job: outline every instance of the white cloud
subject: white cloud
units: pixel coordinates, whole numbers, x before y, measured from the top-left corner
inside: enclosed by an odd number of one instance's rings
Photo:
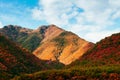
[[[118,11],[111,17],[114,19],[120,18],[120,11]]]
[[[40,11],[37,7],[33,9],[32,12],[33,12],[32,16],[34,19],[41,20],[45,19],[45,16],[42,11]]]
[[[87,39],[94,42],[97,42],[102,39],[106,37],[111,35],[111,34],[120,32],[119,30],[115,30],[109,31],[105,30],[107,31],[95,32],[91,32],[86,34],[85,37]]]
[[[33,9],[32,10],[32,15],[34,19],[42,21],[45,21],[50,24],[55,24],[76,33],[86,39],[93,42],[99,41],[102,38],[106,36],[115,32],[118,32],[120,31],[120,28],[116,27],[114,27],[114,30],[110,30],[111,26],[114,26],[118,24],[120,24],[115,21],[116,19],[120,19],[120,5],[119,7],[120,0],[75,0],[77,1],[73,0],[39,0],[39,6],[37,6]],[[98,34],[97,36],[95,35]],[[117,28],[117,31],[116,30]]]
[[[2,22],[0,22],[0,28],[4,27],[3,26]]]
[[[113,7],[118,8],[120,8],[120,3],[119,5],[120,1],[120,0],[109,0],[109,4]]]

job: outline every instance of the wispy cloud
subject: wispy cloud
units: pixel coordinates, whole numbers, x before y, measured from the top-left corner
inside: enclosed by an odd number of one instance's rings
[[[73,0],[39,0],[39,6],[37,6],[33,9],[32,10],[32,17],[37,20],[41,21],[45,21],[50,24],[55,24],[59,26],[64,27],[64,28],[74,32],[78,34],[79,36],[88,40],[94,42],[98,41],[106,36],[111,35],[111,34],[116,32],[120,32],[120,25],[118,21],[120,21],[120,4],[119,6],[120,0],[75,0],[77,1]]]
[[[0,22],[0,28],[4,27],[3,26],[2,22]]]

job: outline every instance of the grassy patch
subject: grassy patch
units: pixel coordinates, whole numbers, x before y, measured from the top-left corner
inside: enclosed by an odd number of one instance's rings
[[[92,80],[97,79],[101,79],[99,80],[104,79],[102,80],[107,79],[111,79],[111,77],[114,79],[116,79],[120,77],[120,71],[119,69],[120,65],[105,65],[103,66],[90,66],[92,67],[88,66],[90,67],[86,66],[75,66],[71,68],[67,69],[59,70],[52,70],[37,72],[38,73],[24,75],[24,76],[22,75],[13,79],[14,80],[25,80],[23,79],[28,80],[60,80],[58,79],[63,80],[68,80],[66,79],[70,80],[74,80],[79,79],[77,80],[82,79],[94,79]]]

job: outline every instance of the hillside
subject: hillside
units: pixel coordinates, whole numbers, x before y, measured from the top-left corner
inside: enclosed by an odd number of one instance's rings
[[[64,68],[65,69],[59,70],[54,70],[42,71],[31,74],[28,74],[20,76],[15,77],[13,80],[24,80],[22,79],[31,80],[40,80],[38,79],[47,80],[120,80],[120,49],[120,33],[116,33],[118,34],[114,34],[111,36],[107,37],[104,39],[95,44],[95,46],[84,54],[81,58],[69,65]],[[43,74],[45,75],[42,75]]]
[[[93,48],[94,49],[92,49],[85,54],[83,56],[82,60],[92,60],[94,62],[98,62],[99,65],[99,63],[102,64],[120,64],[120,33],[116,33],[118,34],[114,34],[108,37],[107,37],[96,44]]]
[[[43,60],[53,60],[51,61],[57,60],[67,65],[74,61],[83,55],[84,53],[85,52],[90,48],[94,45],[93,44],[86,41],[80,38],[76,35],[71,32],[65,31],[63,32],[59,35],[57,37],[50,39],[52,40],[47,40],[47,41],[42,43],[41,46],[36,49],[33,53],[34,54],[39,58]]]
[[[7,25],[9,26],[4,26],[4,27],[0,29],[0,33],[4,34],[6,36],[13,41],[18,43],[19,44],[23,47],[27,49],[32,52],[34,50],[38,47],[40,43],[43,38],[44,30],[47,29],[47,26],[42,26],[39,28],[35,30],[24,28],[21,27],[21,26]]]
[[[53,69],[57,68],[61,68],[63,65],[57,62],[53,62],[45,61],[40,60],[32,54],[31,54],[25,49],[23,49],[16,44],[12,42],[0,34],[0,80],[3,80],[1,79],[5,80],[5,79],[7,80],[12,77],[16,75],[19,75],[25,73],[30,73],[42,70]]]
[[[55,25],[51,24],[53,25],[43,26],[42,26],[34,30],[20,27],[21,26],[16,26],[12,25],[4,26],[4,28],[0,29],[0,33],[4,34],[6,36],[13,41],[18,43],[18,44],[32,52],[36,56],[40,59],[45,60],[55,61],[56,60],[61,62],[67,65],[74,61],[83,55],[87,50],[91,48],[94,44],[87,41],[83,39],[82,39],[75,34],[71,32],[66,31],[60,28]]]
[[[71,66],[77,65],[75,66],[80,65],[90,65],[88,66],[97,65],[105,65],[118,64],[119,66],[120,62],[120,33],[115,33],[117,34],[114,34],[105,38],[100,41],[96,43],[94,47],[86,52],[83,56],[74,62],[70,65],[69,64],[69,68]]]
[[[65,30],[61,29],[54,25],[42,26],[41,26],[34,30],[33,29],[23,28],[21,26],[11,25],[7,25],[9,26],[4,26],[4,27],[0,29],[0,33],[4,34],[6,36],[13,41],[18,43],[19,44],[23,47],[27,49],[32,52],[38,47],[41,43],[51,39],[57,36],[62,32]]]

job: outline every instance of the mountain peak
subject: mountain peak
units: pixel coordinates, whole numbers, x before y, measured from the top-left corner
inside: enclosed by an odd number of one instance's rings
[[[42,41],[43,42],[48,41],[46,40],[51,40],[52,39],[60,34],[65,31],[66,30],[64,30],[60,28],[55,25],[51,24],[53,25],[49,25],[45,31],[44,38]]]
[[[22,28],[22,27],[15,25],[6,25],[8,26],[4,26],[3,29],[17,29],[15,30],[20,29]]]
[[[39,27],[35,30],[33,30],[33,32],[37,32],[44,35],[45,31],[48,27],[49,26],[43,25]]]
[[[50,27],[57,27],[57,28],[59,27],[53,24],[47,25]]]
[[[63,29],[53,24],[49,25],[48,24],[48,28],[54,29],[58,29],[63,30]]]
[[[3,29],[3,30],[12,31],[12,32],[16,30],[16,31],[25,32],[27,33],[28,32],[32,31],[32,29],[24,28],[20,26],[16,25],[6,25],[8,26],[4,26]]]
[[[59,29],[64,30],[62,29],[57,26],[53,24],[49,24],[51,25],[43,25],[37,28],[36,30],[40,30],[38,31],[43,30],[44,30],[44,31],[49,28],[52,29]]]
[[[49,27],[46,25],[41,25],[43,26],[39,26],[38,29],[39,30],[44,29]]]

